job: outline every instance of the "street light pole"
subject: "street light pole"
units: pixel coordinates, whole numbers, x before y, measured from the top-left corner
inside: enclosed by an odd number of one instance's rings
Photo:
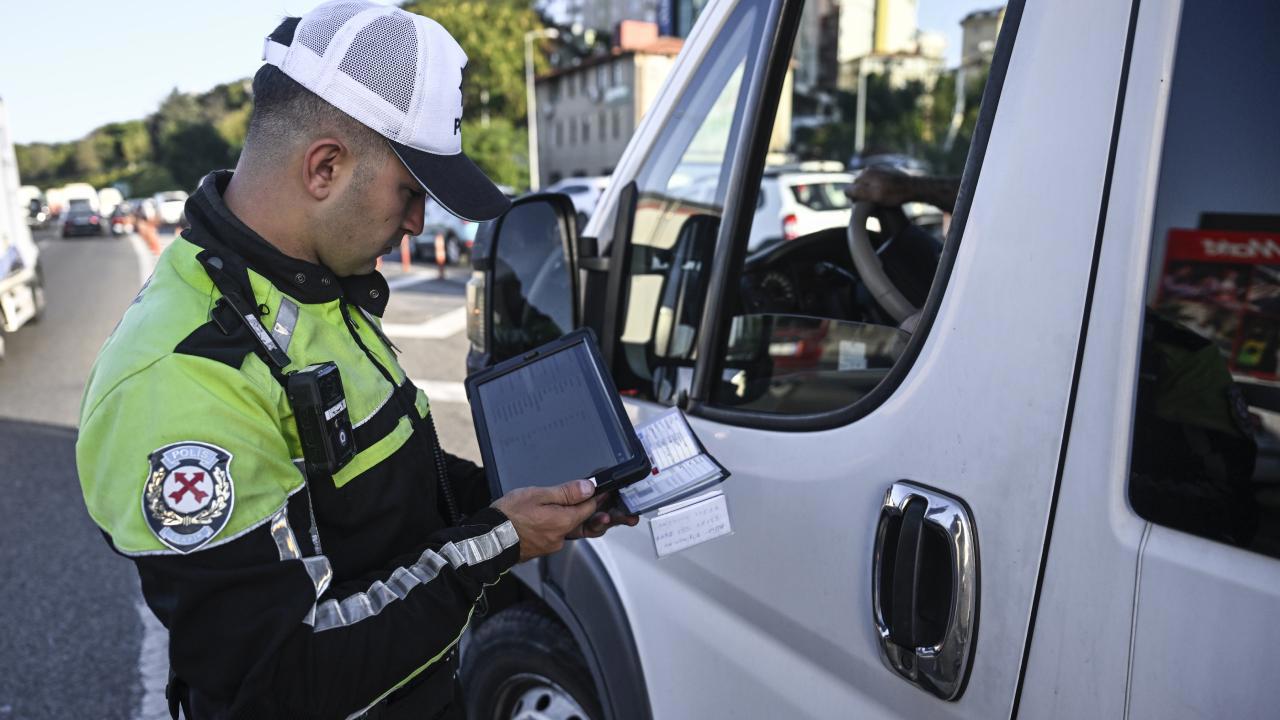
[[[554,27],[529,31],[524,34],[525,54],[525,75],[526,87],[530,189],[535,192],[540,186],[540,173],[538,153],[538,140],[536,98],[534,74],[533,39],[538,38],[557,38],[559,33]]]

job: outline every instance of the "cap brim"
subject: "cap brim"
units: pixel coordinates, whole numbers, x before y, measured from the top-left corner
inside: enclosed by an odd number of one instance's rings
[[[480,169],[465,154],[445,155],[433,154],[388,140],[390,146],[405,166],[429,195],[449,212],[465,220],[481,222],[500,217],[510,206],[510,201]]]

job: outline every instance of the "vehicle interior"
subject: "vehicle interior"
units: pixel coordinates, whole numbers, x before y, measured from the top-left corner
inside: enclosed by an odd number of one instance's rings
[[[725,309],[732,318],[717,403],[769,413],[801,414],[823,412],[852,404],[879,383],[905,348],[936,273],[943,243],[938,236],[911,223],[901,207],[874,207],[860,203],[848,228],[834,227],[763,247],[746,256],[734,295]],[[642,195],[637,205],[636,233],[633,238],[627,311],[620,344],[625,361],[618,385],[661,402],[674,401],[689,385],[696,360],[696,341],[720,216],[694,204],[653,195]]]

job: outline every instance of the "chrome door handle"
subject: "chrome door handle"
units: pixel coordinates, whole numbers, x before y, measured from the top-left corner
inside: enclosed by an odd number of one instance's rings
[[[977,541],[971,514],[962,500],[926,487],[900,480],[887,490],[878,522],[873,561],[873,612],[883,659],[890,669],[910,682],[944,700],[956,700],[962,694],[969,671],[976,636],[979,594]]]

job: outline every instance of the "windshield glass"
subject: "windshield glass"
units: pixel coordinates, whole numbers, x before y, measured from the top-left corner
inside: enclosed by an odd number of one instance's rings
[[[810,209],[820,211],[842,209],[847,209],[851,207],[851,202],[844,192],[847,183],[820,182],[818,183],[802,183],[791,185],[789,189],[797,203]]]

